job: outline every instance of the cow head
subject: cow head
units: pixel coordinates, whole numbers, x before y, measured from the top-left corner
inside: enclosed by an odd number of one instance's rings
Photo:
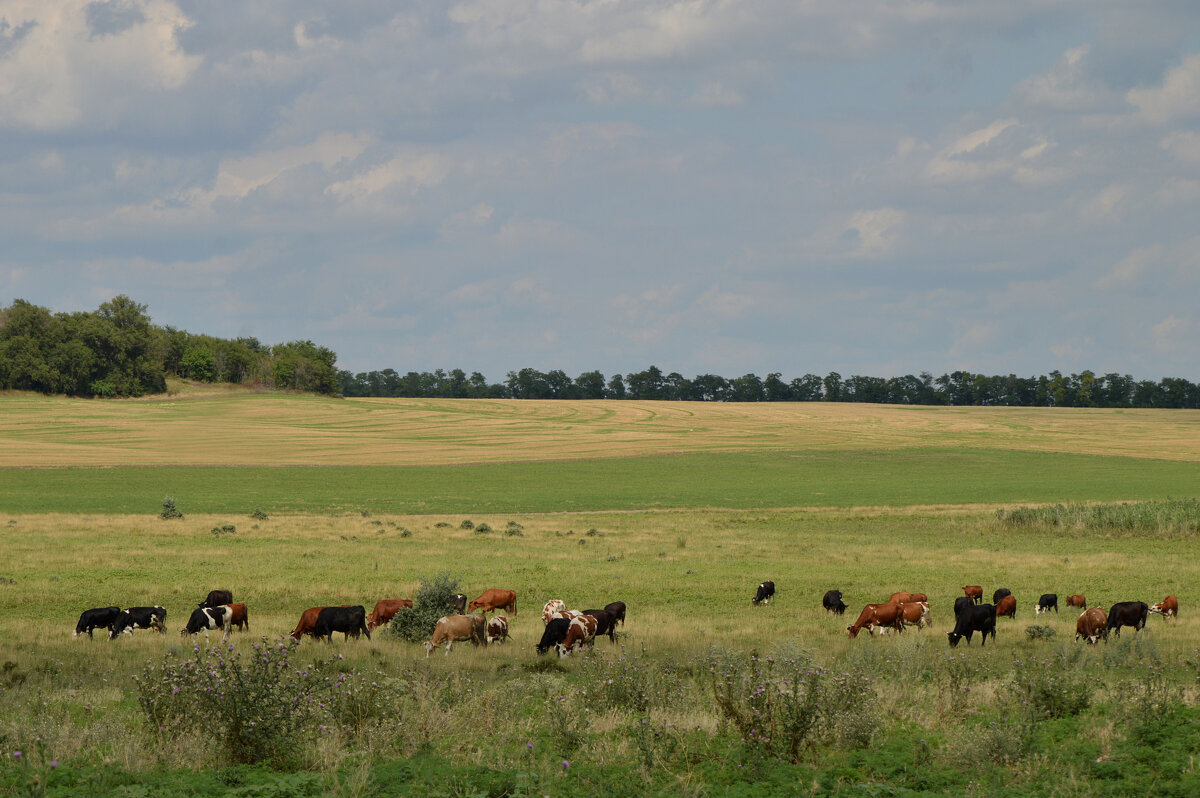
[[[947,633],[949,642],[949,644],[952,648],[957,646],[958,642],[963,636],[953,631]]]

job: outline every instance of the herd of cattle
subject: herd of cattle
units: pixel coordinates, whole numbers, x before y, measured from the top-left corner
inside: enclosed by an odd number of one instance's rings
[[[1093,645],[1103,638],[1106,642],[1110,632],[1119,636],[1121,627],[1132,626],[1136,632],[1144,628],[1149,614],[1159,614],[1165,619],[1178,617],[1178,599],[1170,594],[1157,604],[1149,605],[1141,601],[1115,602],[1107,612],[1101,607],[1088,608],[1086,597],[1076,593],[1066,599],[1065,605],[1083,610],[1076,623],[1076,641],[1082,639]],[[1008,588],[1000,588],[994,591],[992,604],[982,604],[983,590],[979,585],[962,586],[965,595],[956,598],[954,605],[954,629],[947,633],[950,646],[954,648],[963,637],[969,645],[975,632],[981,633],[981,645],[985,645],[989,634],[995,642],[996,619],[1003,617],[1016,618],[1017,601]],[[906,625],[923,628],[929,624],[928,597],[923,593],[896,592],[886,602],[866,604],[855,622],[847,628],[850,639],[854,638],[865,627],[872,636],[877,631],[886,634],[892,631],[903,632]],[[823,597],[822,606],[827,611],[841,616],[847,609],[840,590],[829,590]],[[1058,612],[1058,594],[1048,593],[1041,595],[1035,607],[1035,613]],[[770,603],[775,591],[774,583],[769,581],[760,584],[753,600],[754,604]]]
[[[507,642],[509,634],[508,615],[516,615],[516,592],[506,589],[489,589],[468,604],[466,594],[455,594],[446,609],[454,611],[438,620],[425,646],[427,655],[444,645],[447,656],[456,641],[484,645]],[[600,609],[568,610],[564,602],[553,598],[542,608],[544,631],[535,651],[543,655],[554,647],[560,658],[606,634],[615,643],[615,626],[625,622],[626,604],[617,600]],[[306,634],[317,640],[331,640],[335,631],[356,638],[390,622],[398,612],[414,607],[410,599],[381,599],[369,615],[363,605],[319,606],[305,610],[291,636],[298,641]],[[1076,639],[1093,644],[1128,625],[1141,631],[1151,613],[1170,619],[1178,616],[1178,602],[1174,594],[1151,606],[1141,601],[1117,602],[1107,612],[1099,606],[1088,608],[1085,596],[1078,594],[1066,598],[1066,606],[1083,610],[1076,623]],[[980,632],[982,646],[989,635],[995,640],[997,618],[1016,618],[1017,601],[1009,589],[995,590],[991,604],[983,604],[983,591],[980,585],[966,585],[954,604],[954,629],[947,633],[952,648],[964,637],[970,645],[973,635]],[[924,593],[896,592],[884,602],[866,604],[855,622],[846,628],[851,639],[865,628],[869,634],[903,632],[907,625],[923,629],[931,623],[928,597]],[[98,628],[107,629],[111,640],[139,629],[153,629],[165,634],[166,609],[162,606],[121,608],[112,606],[83,611],[74,633],[77,637]],[[181,636],[221,629],[227,639],[233,628],[249,630],[247,605],[234,602],[231,590],[212,590],[190,615]],[[847,608],[840,590],[827,590],[822,599],[823,609],[840,616]],[[752,604],[770,604],[776,594],[773,581],[759,583]],[[1035,606],[1035,613],[1058,612],[1058,594],[1043,594]]]

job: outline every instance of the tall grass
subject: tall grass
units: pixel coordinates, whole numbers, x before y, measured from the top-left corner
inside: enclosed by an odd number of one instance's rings
[[[1200,533],[1200,499],[1172,499],[1171,500],[1118,503],[1075,503],[1036,507],[1024,507],[997,510],[996,517],[1001,525],[1009,527],[1108,532],[1178,536],[1190,536]]]

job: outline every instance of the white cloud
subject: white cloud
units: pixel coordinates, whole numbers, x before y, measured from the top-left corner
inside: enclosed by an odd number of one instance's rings
[[[1076,112],[1100,111],[1111,108],[1119,101],[1120,97],[1091,72],[1092,45],[1083,45],[1065,51],[1055,64],[1042,74],[1030,77],[1016,85],[1014,92],[1017,98],[1030,105],[1059,111]]]
[[[851,254],[856,257],[877,258],[891,253],[897,242],[907,217],[905,213],[895,207],[856,211],[845,226],[843,239],[852,242]]]
[[[1194,343],[1196,339],[1197,326],[1194,320],[1180,318],[1172,314],[1152,326],[1150,331],[1151,341],[1156,349],[1168,351],[1184,351],[1190,353],[1194,352]]]
[[[1166,72],[1162,85],[1131,89],[1126,96],[1129,103],[1137,108],[1138,114],[1143,120],[1151,124],[1160,125],[1181,119],[1187,119],[1200,115],[1200,53],[1188,55],[1179,65]]]
[[[1163,246],[1156,244],[1150,246],[1139,248],[1128,255],[1113,267],[1110,271],[1093,282],[1093,287],[1102,291],[1113,289],[1125,288],[1135,284],[1152,269],[1162,261]]]
[[[1200,133],[1192,131],[1178,131],[1170,134],[1161,140],[1160,147],[1180,160],[1190,163],[1200,164]]]

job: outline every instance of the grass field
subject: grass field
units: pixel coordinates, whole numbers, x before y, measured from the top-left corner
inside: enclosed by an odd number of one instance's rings
[[[1146,500],[1197,494],[1196,414],[857,407],[344,400],[212,392],[160,400],[106,403],[0,396],[0,638],[0,793],[262,795],[490,794],[1189,795],[1200,789],[1200,615],[1192,613],[1200,560],[1187,555],[1195,535],[1173,527],[1141,533],[1085,526],[1013,528],[996,520],[997,507],[1042,502]],[[371,640],[301,645],[290,661],[346,679],[318,722],[289,737],[289,755],[269,769],[237,762],[223,743],[240,728],[228,717],[205,732],[152,728],[138,702],[154,689],[146,670],[198,655],[177,632],[210,587],[230,587],[250,608],[251,634],[235,634],[232,655],[253,656],[253,642],[289,632],[305,607],[414,596],[421,577],[449,571],[472,596],[489,587],[511,587],[519,595],[511,644],[434,656],[380,629]],[[1034,618],[1031,605],[1042,592],[1085,593],[1091,604],[1179,595],[1183,616],[1092,648],[1073,643],[1074,613]],[[541,604],[551,597],[581,609],[623,599],[630,611],[616,647],[601,639],[592,655],[559,663],[534,655]],[[837,586],[853,611],[898,589],[929,593],[935,626],[894,638],[847,638],[843,619],[822,612],[819,596]],[[1018,598],[1018,620],[1000,619],[996,645],[948,648],[951,604],[966,583],[1009,587]],[[166,605],[169,631],[110,642],[70,636],[80,610],[112,603]],[[738,707],[780,720],[768,742],[738,726]],[[780,703],[791,678],[821,697],[804,712]],[[815,729],[793,757],[779,742],[807,716]],[[754,585],[769,577],[779,586],[775,605],[751,608]],[[164,493],[176,496],[183,520],[156,517]],[[488,535],[461,527],[465,519],[494,528]],[[505,729],[484,744],[477,729]]]

